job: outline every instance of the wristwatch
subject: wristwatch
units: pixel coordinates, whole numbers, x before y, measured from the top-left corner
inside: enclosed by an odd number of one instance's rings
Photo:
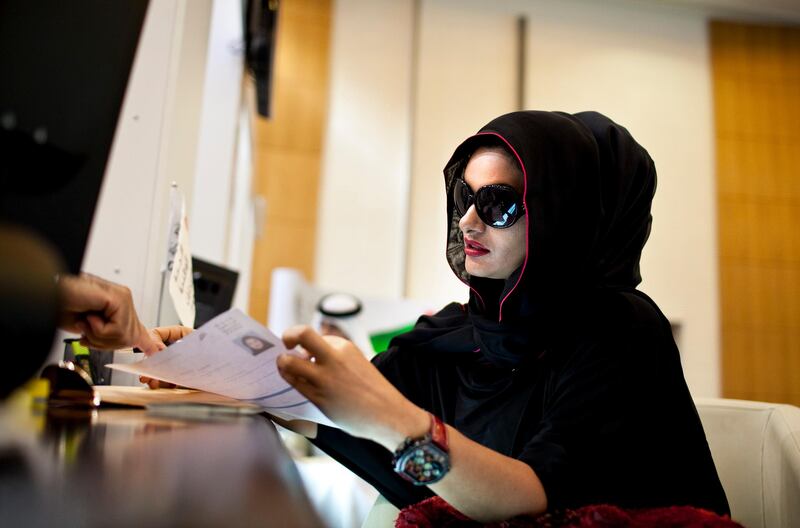
[[[431,427],[428,433],[422,437],[416,438],[409,437],[395,450],[393,460],[394,471],[407,480],[416,485],[428,485],[437,482],[443,478],[450,468],[449,452],[446,428],[441,419],[429,413],[431,418]]]

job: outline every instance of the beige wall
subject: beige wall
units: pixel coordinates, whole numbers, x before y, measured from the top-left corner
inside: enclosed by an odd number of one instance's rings
[[[653,231],[642,258],[643,291],[652,296],[671,320],[680,324],[679,343],[688,384],[697,397],[719,395],[719,316],[711,86],[706,18],[697,12],[657,6],[632,8],[630,4],[603,2],[541,2],[527,3],[530,25],[526,103],[531,107],[575,111],[590,109],[601,111],[625,126],[650,153],[658,170],[658,187],[653,206]]]
[[[404,264],[409,183],[411,124],[411,76],[413,15],[412,2],[392,0],[337,0],[333,8],[329,104],[322,165],[314,281],[322,287],[375,295],[398,296],[403,293]]]
[[[520,13],[528,16],[525,104],[527,108],[602,111],[627,127],[654,157],[659,173],[652,235],[643,257],[643,290],[652,295],[669,317],[681,325],[680,343],[687,380],[695,396],[719,395],[719,330],[711,94],[706,12],[658,3],[520,0],[492,4],[476,1],[422,0],[415,15],[412,2],[339,0],[334,18],[331,109],[321,196],[320,233],[316,261],[317,274],[326,286],[378,294],[401,294],[443,302],[467,295],[444,263],[445,233],[441,169],[455,145],[493,116],[514,109],[513,20]],[[408,239],[402,238],[401,217],[408,220]],[[412,188],[408,198],[401,192],[404,182]]]
[[[408,251],[406,261],[406,295],[414,298],[429,299],[440,306],[454,300],[467,300],[468,290],[453,274],[444,257],[446,234],[445,199],[442,169],[457,145],[493,117],[516,109],[517,78],[516,67],[516,17],[512,14],[488,10],[483,6],[471,7],[455,0],[421,2],[413,119],[413,152],[411,198],[408,211],[409,221]]]

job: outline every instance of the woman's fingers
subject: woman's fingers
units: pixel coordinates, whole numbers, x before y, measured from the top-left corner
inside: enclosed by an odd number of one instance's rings
[[[305,325],[291,327],[285,331],[282,338],[286,347],[290,349],[294,348],[298,345],[302,347],[313,357],[318,361],[324,362],[330,355],[332,348],[326,340],[309,326]]]
[[[154,328],[150,330],[165,344],[171,344],[181,339],[193,331],[192,329],[184,326],[174,325],[175,326],[161,327]]]
[[[139,382],[147,385],[150,389],[167,388],[176,388],[177,385],[144,376],[139,376]]]
[[[318,396],[319,392],[318,389],[305,378],[293,375],[287,372],[279,371],[281,376],[294,388],[304,396],[314,403],[318,403]]]
[[[316,366],[308,360],[284,354],[278,357],[277,363],[280,375],[295,389],[313,403],[319,406],[321,402],[320,394],[320,388],[307,376],[317,377]]]
[[[276,363],[280,374],[286,381],[295,386],[295,382],[302,380],[309,385],[316,386],[319,374],[317,365],[308,360],[287,354],[283,354],[277,358]]]

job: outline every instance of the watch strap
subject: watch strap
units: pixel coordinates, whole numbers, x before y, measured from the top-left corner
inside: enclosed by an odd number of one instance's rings
[[[440,418],[429,412],[431,419],[431,427],[429,432],[432,442],[445,452],[448,453],[449,449],[446,426]]]

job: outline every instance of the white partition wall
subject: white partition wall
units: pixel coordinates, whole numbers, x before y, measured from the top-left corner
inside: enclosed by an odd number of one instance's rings
[[[237,173],[237,135],[239,129],[243,71],[242,22],[241,1],[213,0],[212,21],[208,32],[207,63],[202,84],[204,89],[202,99],[196,110],[199,116],[199,139],[193,176],[192,203],[190,223],[192,254],[222,265],[229,265],[228,259],[231,231],[234,225],[231,216],[235,193],[235,177]],[[249,186],[249,172],[239,172],[238,177],[247,177]],[[249,288],[249,284],[241,286]]]
[[[405,270],[404,263],[410,169],[411,129],[411,85],[413,2],[392,0],[338,0],[335,4],[332,29],[329,109],[321,176],[315,272],[317,282],[323,287],[384,296],[402,295]]]
[[[256,211],[253,195],[253,188],[252,137],[248,112],[244,108],[239,117],[238,137],[236,143],[236,156],[232,203],[230,211],[230,228],[228,233],[229,241],[227,245],[226,263],[233,269],[238,270],[239,274],[238,282],[232,305],[247,313],[249,304],[253,254],[256,235]]]
[[[162,268],[165,259],[170,185],[174,180],[186,199],[193,252],[222,264],[236,263],[249,271],[253,234],[250,192],[250,151],[248,143],[238,152],[238,161],[242,166],[235,177],[239,126],[242,72],[241,35],[241,2],[225,0],[151,0],[139,43],[91,231],[82,269],[130,287],[138,313],[146,326],[156,325]],[[241,230],[234,242],[228,239],[232,226]],[[237,297],[237,303],[246,305],[246,295]],[[59,344],[55,345],[53,355],[58,354]]]
[[[151,0],[140,38],[91,230],[82,269],[130,288],[138,314],[145,325],[153,326],[157,323],[161,281],[161,267],[165,258],[170,182],[176,180],[183,189],[191,186],[191,169],[181,170],[186,163],[193,163],[196,121],[176,119],[187,115],[186,104],[196,92],[190,78],[202,71],[207,33],[201,27],[207,24],[208,2],[198,1],[187,16],[187,0]],[[137,377],[119,372],[114,377],[114,384],[135,384]],[[57,338],[51,355],[53,360],[60,357],[64,347]],[[130,354],[117,356],[117,361],[129,361],[134,358]],[[181,87],[191,91],[183,100],[179,98]]]
[[[249,202],[242,194],[232,195],[235,184],[240,183],[244,194],[249,194],[249,148],[240,153],[243,167],[235,178],[240,111],[242,68],[241,39],[241,4],[225,0],[151,0],[130,79],[93,225],[83,269],[130,287],[140,316],[147,326],[155,324],[160,286],[160,271],[165,257],[170,183],[175,181],[187,204],[193,253],[222,264],[228,264],[229,233],[234,224],[252,239],[252,230],[230,221],[233,205],[241,203],[245,216]],[[236,238],[236,252],[247,254],[241,238]]]
[[[177,0],[151,0],[136,55],[95,215],[83,265],[84,270],[126,285],[132,290],[134,301],[143,323],[155,325],[160,283],[160,266],[165,254],[168,199],[170,176],[165,169],[169,166],[167,153],[174,111],[178,76],[176,64],[180,56],[185,3]]]

